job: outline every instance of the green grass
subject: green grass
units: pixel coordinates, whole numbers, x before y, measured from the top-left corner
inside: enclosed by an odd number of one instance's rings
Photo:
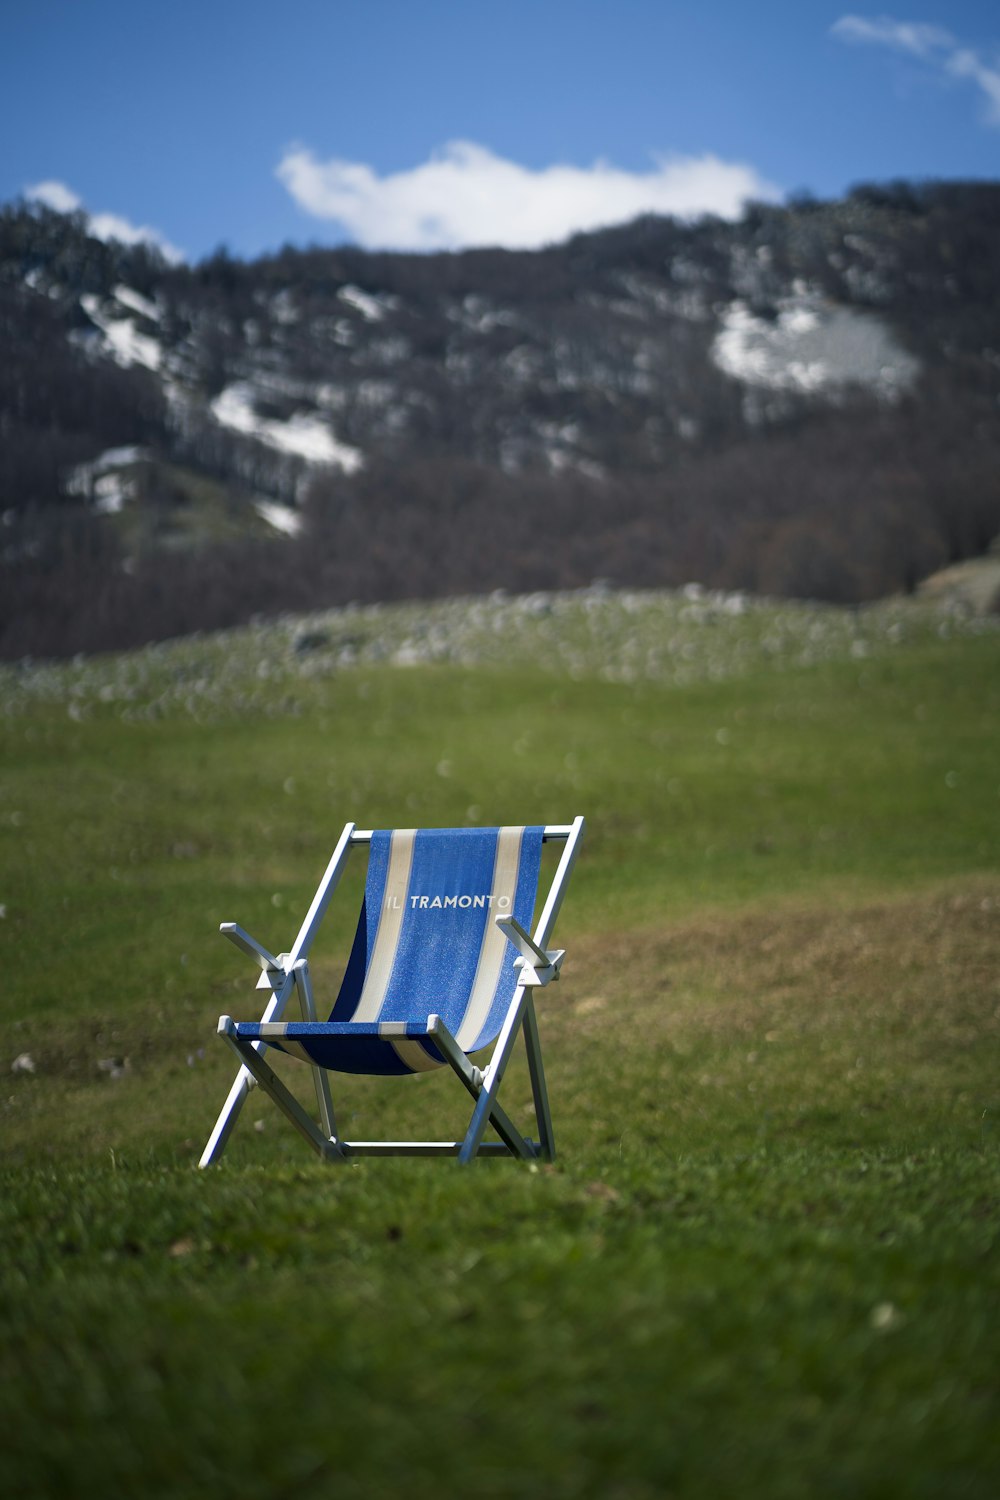
[[[849,653],[687,682],[551,671],[527,652],[487,666],[363,667],[263,679],[240,667],[233,697],[208,716],[169,696],[184,672],[195,682],[216,645],[173,647],[142,668],[160,716],[127,715],[113,693],[73,697],[94,667],[64,668],[59,692],[10,693],[0,727],[0,900],[3,916],[0,1370],[6,1397],[0,1485],[13,1496],[731,1496],[993,1497],[1000,1483],[997,1344],[1000,1118],[1000,637],[927,631],[858,660]],[[288,946],[344,820],[368,826],[566,819],[585,812],[589,831],[556,936],[569,949],[563,980],[539,999],[559,1155],[553,1167],[380,1160],[324,1169],[261,1098],[252,1095],[222,1166],[201,1174],[195,1165],[233,1071],[214,1029],[218,1013],[252,1014],[252,977],[215,929],[234,918],[276,950]],[[438,1075],[397,1084],[353,1079],[339,1092],[342,1116],[356,1135],[461,1130],[462,1093]],[[320,990],[333,984],[353,922],[346,903],[316,952]],[[514,1119],[527,1119],[530,1088],[519,1057],[503,1090]],[[8,1071],[26,1053],[35,1071]]]
[[[279,541],[278,533],[255,511],[249,497],[234,495],[226,485],[186,467],[145,459],[136,465],[120,467],[118,474],[138,487],[133,499],[111,518],[111,523],[126,552],[148,551],[152,546],[171,548],[203,548],[226,542],[241,542],[249,538]],[[282,566],[281,551],[276,549],[275,566]]]

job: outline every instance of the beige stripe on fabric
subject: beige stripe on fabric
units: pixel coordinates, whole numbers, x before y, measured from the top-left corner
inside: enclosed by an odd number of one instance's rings
[[[394,1038],[389,1038],[391,1046],[404,1064],[415,1072],[421,1072],[434,1070],[442,1065],[439,1061],[429,1055],[419,1041],[411,1038]]]
[[[313,1061],[301,1043],[287,1040],[288,1023],[281,1022],[277,1023],[261,1023],[260,1030],[260,1040],[271,1040],[280,1041],[280,1050],[286,1054],[311,1065]]]
[[[468,1051],[476,1041],[489,1014],[509,940],[495,924],[496,915],[511,915],[517,886],[523,835],[523,827],[502,827],[499,832],[492,885],[493,898],[482,943],[475,977],[466,1011],[456,1036],[457,1043],[463,1051]],[[501,896],[509,898],[507,904],[501,907],[498,902]]]
[[[290,1041],[286,1039],[282,1041],[280,1050],[286,1054],[312,1066],[316,1066],[314,1060],[309,1054],[304,1045],[295,1041]]]
[[[351,1019],[358,1022],[377,1021],[383,1004],[391,975],[406,907],[416,833],[416,829],[398,829],[391,834],[390,855],[382,909],[378,916],[378,926],[370,964],[356,1009]]]

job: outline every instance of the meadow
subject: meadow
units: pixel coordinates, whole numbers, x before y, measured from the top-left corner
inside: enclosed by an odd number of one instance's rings
[[[0,1365],[5,1409],[0,1488],[13,1497],[537,1496],[569,1497],[983,1497],[1000,1489],[1000,1134],[1000,622],[911,601],[846,611],[701,595],[596,591],[340,612],[72,663],[0,668],[0,1072]],[[235,919],[275,951],[288,947],[345,820],[376,826],[565,821],[582,812],[589,827],[555,937],[568,950],[562,980],[540,995],[539,1019],[558,1149],[555,1163],[378,1160],[322,1165],[259,1094],[252,1094],[221,1165],[201,1172],[196,1163],[235,1070],[215,1020],[259,1014],[253,971],[216,929]],[[399,1082],[348,1080],[335,1093],[352,1135],[461,1132],[467,1112],[453,1079],[437,1074]],[[315,950],[318,1000],[336,984],[364,875],[360,855]],[[529,1115],[527,1070],[518,1056],[502,1095],[516,1121]]]

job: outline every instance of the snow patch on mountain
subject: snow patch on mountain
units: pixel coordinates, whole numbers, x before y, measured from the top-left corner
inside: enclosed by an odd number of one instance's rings
[[[285,421],[258,416],[254,401],[254,387],[248,382],[238,382],[225,388],[210,405],[211,413],[220,425],[257,439],[275,450],[298,456],[313,464],[335,466],[350,474],[360,468],[364,457],[359,450],[336,440],[324,420],[315,414],[296,413]]]
[[[164,351],[157,340],[138,331],[132,317],[114,317],[105,310],[100,298],[91,294],[84,294],[80,299],[81,305],[92,323],[101,333],[106,350],[117,363],[124,367],[139,365],[155,372],[160,371]]]
[[[384,319],[387,308],[383,300],[351,284],[347,284],[338,289],[338,298],[359,312],[366,320],[374,322]]]
[[[262,499],[254,502],[254,509],[271,527],[289,537],[297,537],[302,531],[302,514],[292,507],[276,502]]]
[[[128,308],[150,321],[159,322],[163,313],[156,303],[128,286],[121,284],[114,288],[113,295],[115,299],[119,304]]]
[[[78,465],[66,475],[63,486],[65,493],[89,501],[94,511],[100,514],[116,514],[121,512],[127,503],[135,498],[138,492],[136,467],[148,461],[150,455],[146,449],[138,446],[121,446],[106,450],[89,462]]]
[[[887,399],[895,399],[911,385],[919,370],[919,362],[896,342],[890,330],[879,317],[844,306],[835,306],[801,287],[792,296],[781,300],[773,320],[756,314],[741,300],[733,301],[722,314],[721,327],[712,347],[712,357],[720,370],[748,385],[805,393],[829,392],[850,384],[860,385]]]

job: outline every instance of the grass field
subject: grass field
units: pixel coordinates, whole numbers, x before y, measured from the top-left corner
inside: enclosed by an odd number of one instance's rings
[[[1000,629],[917,605],[844,612],[610,596],[345,613],[323,622],[289,622],[113,659],[0,672],[0,918],[5,980],[0,1008],[0,1376],[5,1396],[0,1491],[16,1497],[442,1496],[983,1497],[1000,1492],[1000,1071]],[[234,1070],[214,1027],[220,1011],[251,1019],[254,977],[216,928],[236,919],[275,951],[289,945],[341,826],[566,821],[582,811],[589,829],[556,936],[568,952],[562,983],[542,993],[539,1012],[559,1153],[554,1165],[381,1160],[324,1168],[257,1094],[218,1169],[195,1167]],[[462,1091],[439,1074],[396,1083],[349,1080],[338,1096],[351,1135],[461,1131]],[[315,951],[319,999],[335,981],[356,912],[345,898]],[[515,1120],[528,1115],[528,1075],[518,1057],[503,1092]]]

